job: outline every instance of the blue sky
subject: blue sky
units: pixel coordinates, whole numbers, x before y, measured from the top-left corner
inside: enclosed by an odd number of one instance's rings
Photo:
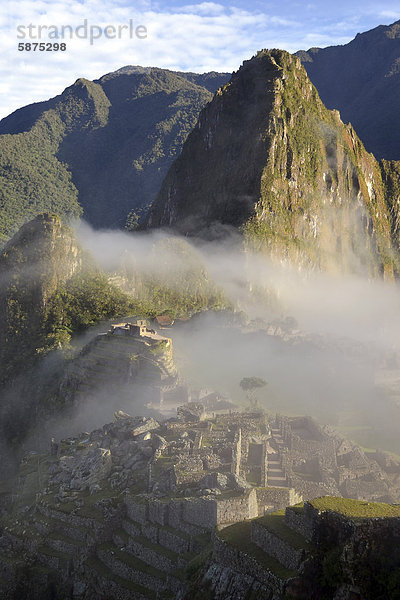
[[[400,2],[365,2],[350,0],[300,2],[285,0],[279,2],[243,1],[194,2],[181,0],[170,2],[143,0],[132,1],[88,0],[19,0],[8,2],[1,2],[0,25],[1,42],[0,65],[0,119],[21,106],[54,96],[81,76],[92,79],[128,64],[136,64],[202,72],[211,70],[230,71],[237,69],[244,60],[251,57],[259,48],[277,47],[292,51],[313,47],[347,43],[359,32],[366,31],[381,24],[389,24],[400,19]],[[66,41],[67,49],[63,52],[18,51],[18,43]],[[107,38],[102,32],[98,39],[78,38],[73,32],[86,21],[89,34],[91,27],[102,29],[107,26],[114,28],[116,38]],[[71,26],[74,38],[62,40],[48,37],[47,32],[60,31],[62,26]],[[141,40],[134,33],[132,38],[126,26],[131,23],[133,33],[138,25],[147,29],[147,38],[141,28]],[[30,23],[34,27],[31,33],[34,37],[28,38]],[[37,29],[41,24],[42,29],[40,40]],[[116,33],[120,27],[120,38]]]

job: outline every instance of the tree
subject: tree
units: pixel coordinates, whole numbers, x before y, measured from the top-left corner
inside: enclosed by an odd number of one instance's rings
[[[131,210],[128,215],[126,221],[125,225],[125,229],[128,231],[135,231],[138,229],[139,225],[140,215],[135,210]]]
[[[267,382],[262,378],[253,376],[254,377],[246,377],[241,380],[239,384],[242,389],[246,394],[246,398],[247,398],[250,404],[251,408],[258,408],[258,401],[255,395],[256,390],[266,386]]]

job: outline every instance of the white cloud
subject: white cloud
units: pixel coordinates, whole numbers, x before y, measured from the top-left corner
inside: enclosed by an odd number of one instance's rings
[[[385,11],[382,11],[379,13],[382,18],[393,20],[393,21],[398,20],[400,19],[400,10],[392,11],[393,10]]]
[[[179,8],[174,8],[144,0],[135,1],[134,7],[128,0],[72,0],[68,3],[64,0],[20,0],[11,5],[8,13],[4,12],[0,17],[1,48],[0,59],[1,80],[0,117],[5,116],[15,109],[28,103],[44,100],[59,93],[79,77],[93,79],[127,64],[136,64],[202,72],[210,70],[229,71],[236,70],[244,60],[249,59],[259,48],[278,47],[291,51],[316,45],[321,46],[348,42],[356,33],[369,28],[363,25],[358,9],[348,16],[336,20],[323,14],[321,4],[314,14],[303,15],[304,9],[300,5],[301,17],[289,10],[288,3],[284,1],[277,7],[258,5],[257,9],[245,9],[238,6],[226,6],[216,2],[189,3]],[[147,39],[141,40],[122,35],[121,39],[98,39],[90,45],[89,40],[66,39],[67,52],[18,52],[17,43],[25,40],[17,39],[17,25],[70,25],[75,28],[83,23],[86,18],[89,26],[126,25],[131,18],[135,25],[145,25],[148,31]]]

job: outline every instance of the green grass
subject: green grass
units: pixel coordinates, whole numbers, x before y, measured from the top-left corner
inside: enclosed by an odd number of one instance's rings
[[[58,531],[53,531],[46,536],[47,538],[52,540],[64,542],[74,546],[78,548],[82,546],[81,542],[70,537]]]
[[[251,521],[244,521],[230,526],[218,532],[218,537],[226,542],[230,546],[248,555],[256,560],[261,566],[274,574],[281,579],[288,579],[297,575],[297,573],[284,567],[275,559],[267,554],[251,541]]]
[[[146,538],[142,536],[135,536],[134,541],[156,553],[164,556],[172,561],[176,561],[178,554],[169,549],[158,544],[152,542]]]
[[[41,554],[52,557],[54,557],[65,560],[69,560],[72,558],[70,554],[54,549],[54,548],[43,545],[38,548],[38,553]]]
[[[119,549],[114,543],[110,542],[105,542],[99,546],[99,549],[111,551],[117,559],[135,570],[143,572],[155,578],[165,580],[167,574],[146,563],[128,552],[125,552]]]
[[[189,541],[191,537],[190,535],[185,532],[176,529],[170,526],[166,525],[165,525],[161,527],[161,528],[175,536],[187,541]]]
[[[113,581],[118,585],[135,593],[140,593],[145,597],[151,600],[156,600],[156,594],[150,590],[138,584],[136,584],[119,576],[115,574],[98,558],[93,556],[87,559],[86,563],[91,569],[96,571],[101,577],[108,581]],[[136,596],[131,596],[134,598]]]
[[[329,511],[336,512],[351,518],[372,518],[395,517],[400,517],[400,505],[391,504],[376,502],[369,502],[337,497],[325,496],[325,497],[314,499],[309,502],[316,509],[322,511]]]
[[[298,514],[303,514],[304,510],[304,502],[302,502],[290,507],[289,507],[291,511],[293,511]]]
[[[128,544],[130,537],[126,532],[126,531],[121,528],[114,532],[114,535],[120,537],[122,540],[124,544]]]
[[[303,549],[310,550],[311,546],[302,535],[287,526],[284,521],[285,515],[285,510],[280,510],[262,517],[255,520],[255,522],[262,526],[295,549]]]

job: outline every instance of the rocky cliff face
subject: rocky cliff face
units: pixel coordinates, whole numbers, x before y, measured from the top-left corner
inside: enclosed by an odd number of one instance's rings
[[[32,221],[23,226],[7,245],[0,256],[0,276],[2,284],[0,294],[0,363],[2,367],[2,379],[3,383],[14,372],[21,359],[30,360],[46,345],[45,336],[49,333],[44,326],[48,312],[49,301],[54,295],[82,266],[82,253],[71,230],[63,224],[57,215],[49,214],[42,214]]]
[[[342,123],[338,112],[326,109],[298,59],[282,50],[260,51],[240,68],[201,113],[196,127],[187,140],[180,156],[172,166],[148,215],[147,227],[172,227],[185,234],[195,235],[222,223],[243,228],[252,247],[264,248],[281,260],[293,260],[300,266],[348,272],[362,272],[373,275],[383,274],[390,278],[393,273],[394,260],[391,241],[390,219],[386,204],[380,168],[373,156],[367,153],[352,127]]]

